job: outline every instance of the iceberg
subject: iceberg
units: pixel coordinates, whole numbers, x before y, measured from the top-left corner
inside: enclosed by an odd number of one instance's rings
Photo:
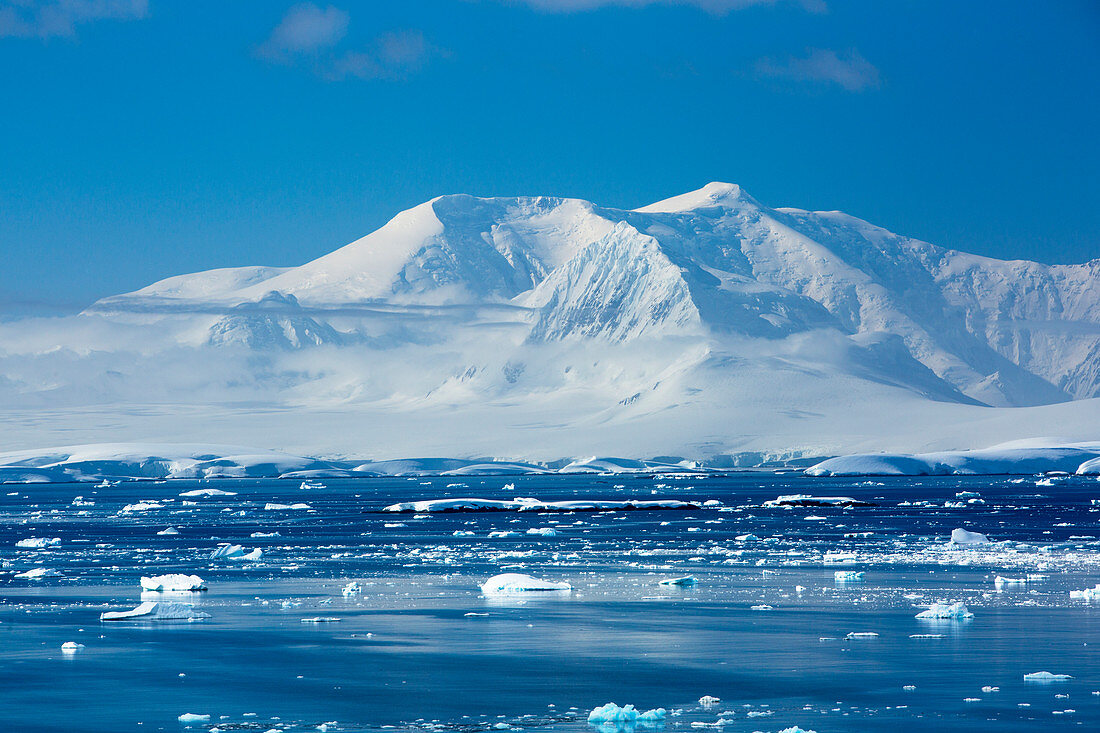
[[[128,611],[112,612],[105,612],[100,614],[100,621],[141,620],[186,620],[191,621],[209,618],[209,614],[195,610],[192,606],[186,604],[151,601],[147,601]]]
[[[274,503],[269,502],[265,504],[264,509],[268,511],[289,510],[307,510],[313,508],[308,504],[299,502],[299,503],[288,504]]]
[[[700,505],[694,503],[676,500],[574,500],[546,502],[531,498],[518,498],[510,501],[479,498],[452,498],[398,503],[385,507],[382,511],[397,513],[485,512],[492,511],[543,512],[588,512],[630,510],[682,510],[699,509]]]
[[[246,553],[241,545],[233,544],[220,546],[210,554],[210,559],[226,559],[236,561],[259,560],[262,556],[262,550],[258,548]]]
[[[1068,681],[1074,677],[1067,674],[1056,674],[1046,671],[1034,672],[1023,676],[1024,681],[1033,682],[1041,682],[1045,683],[1049,682]]]
[[[169,526],[163,530],[157,532],[156,534],[159,536],[167,536],[178,535],[180,534],[179,530],[174,527]]]
[[[195,497],[233,496],[237,496],[237,492],[233,492],[214,488],[203,488],[201,489],[191,490],[180,493],[179,496],[188,498]]]
[[[196,575],[174,574],[168,574],[157,576],[140,578],[140,584],[144,591],[165,592],[175,592],[198,591],[206,590],[206,586],[202,578]]]
[[[681,577],[659,580],[658,585],[679,586],[689,586],[694,585],[698,582],[694,576],[685,576]]]
[[[27,538],[16,542],[15,547],[23,549],[41,549],[57,545],[61,542],[60,538]]]
[[[545,536],[550,537],[559,535],[559,533],[556,529],[550,528],[531,528],[526,531],[526,535]]]
[[[1086,588],[1082,590],[1074,590],[1069,593],[1071,599],[1076,599],[1090,601],[1100,601],[1100,584],[1098,584],[1092,588]]]
[[[20,573],[18,573],[13,577],[33,580],[50,577],[56,577],[61,576],[60,572],[56,570],[47,568],[36,568]]]
[[[185,713],[178,716],[177,721],[184,724],[197,723],[204,723],[210,721],[212,715],[206,714]]]
[[[915,618],[922,619],[963,619],[972,618],[974,614],[968,610],[964,603],[958,602],[951,604],[934,604],[926,610],[916,614]]]
[[[835,582],[854,582],[861,581],[865,575],[865,571],[848,571],[843,570],[834,572],[834,578]]]
[[[768,500],[763,503],[764,506],[771,507],[783,506],[798,507],[869,507],[877,506],[872,502],[841,496],[822,496],[816,497],[802,494],[782,495],[773,500]]]
[[[533,592],[571,592],[572,586],[566,582],[554,582],[537,579],[529,575],[516,573],[504,573],[492,577],[480,586],[483,593],[487,595],[502,595]]]
[[[81,649],[85,648],[86,645],[75,642],[70,641],[62,644],[61,648],[63,652],[68,653],[73,653]]]
[[[587,722],[592,725],[601,726],[627,727],[634,725],[652,725],[664,720],[667,714],[665,708],[659,708],[642,712],[637,711],[633,705],[618,706],[614,703],[610,702],[593,710],[588,714]]]
[[[960,528],[952,529],[950,544],[955,545],[979,545],[990,544],[990,540],[983,533],[973,532]]]

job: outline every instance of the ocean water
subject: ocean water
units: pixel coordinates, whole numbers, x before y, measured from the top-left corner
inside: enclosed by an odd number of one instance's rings
[[[1091,478],[991,477],[840,479],[751,473],[720,476],[571,476],[324,479],[325,488],[300,489],[296,481],[237,480],[4,486],[0,501],[0,731],[248,731],[499,730],[592,731],[587,711],[608,702],[669,710],[663,730],[779,731],[794,726],[817,731],[1021,731],[1100,728],[1100,606],[1068,596],[1100,581],[1100,481]],[[688,510],[539,513],[388,514],[380,510],[390,503],[450,496],[557,499],[667,498],[720,504]],[[101,611],[131,609],[143,600],[139,577],[173,572],[196,573],[210,590],[169,598],[209,615],[203,620],[100,622]],[[486,598],[478,585],[499,572],[521,572],[573,585],[573,592]],[[849,496],[874,502],[870,508],[765,508],[763,501],[791,493]],[[933,602],[964,602],[975,616],[967,620],[921,621],[914,615]],[[946,544],[953,527],[985,532],[995,543],[974,549]],[[256,562],[210,559],[220,542],[264,552]],[[15,542],[32,537],[61,538],[48,549],[16,549]],[[1025,673],[1072,674],[1072,680],[1045,684],[1024,681]],[[186,498],[180,493],[211,487],[234,495]],[[38,566],[60,574],[35,580],[14,577]],[[837,582],[837,570],[863,571],[862,582]],[[659,580],[690,575],[694,586],[659,585]],[[185,712],[212,716],[187,726],[177,720]],[[310,509],[265,509],[266,504],[308,503]],[[996,587],[997,575],[1031,581]],[[362,592],[345,597],[341,589],[354,580]],[[537,528],[554,528],[556,536],[528,535]],[[85,646],[66,654],[60,645],[72,641]],[[984,504],[956,497],[974,491]],[[157,535],[171,525],[179,535]]]

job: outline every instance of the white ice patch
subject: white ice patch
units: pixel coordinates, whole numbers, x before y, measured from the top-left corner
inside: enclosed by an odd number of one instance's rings
[[[569,583],[548,581],[535,578],[529,575],[516,573],[504,573],[492,577],[481,585],[482,592],[487,595],[505,595],[518,593],[539,592],[569,592],[573,589]]]
[[[600,726],[628,727],[634,725],[656,725],[665,719],[667,712],[664,708],[659,708],[642,712],[637,711],[633,705],[620,706],[610,702],[592,710],[587,719],[589,724]]]
[[[31,580],[35,580],[43,578],[61,576],[60,572],[56,570],[47,568],[36,568],[20,573],[18,573],[13,577]]]
[[[950,544],[955,545],[977,545],[990,544],[990,541],[985,534],[970,531],[960,528],[952,529]]]
[[[206,590],[206,585],[202,578],[196,575],[176,574],[166,574],[158,576],[140,578],[141,587],[146,591],[163,592],[181,592]]]
[[[1023,676],[1024,681],[1033,682],[1040,682],[1045,683],[1073,680],[1073,676],[1066,674],[1057,674],[1046,671],[1041,671],[1027,674]]]
[[[865,573],[864,571],[852,571],[842,570],[834,572],[834,580],[839,583],[850,582],[857,582],[863,580]]]
[[[100,613],[100,621],[139,620],[186,620],[190,621],[209,618],[209,614],[195,610],[192,606],[185,604],[147,601],[128,611]]]
[[[691,586],[696,584],[697,580],[692,576],[685,576],[681,577],[660,580],[659,585],[678,586]]]
[[[802,494],[782,495],[773,500],[764,501],[763,505],[770,507],[786,506],[793,507],[867,507],[874,506],[874,503],[843,496],[824,496],[818,497]]]
[[[41,549],[58,545],[61,541],[60,538],[27,538],[16,542],[15,547],[23,549]]]
[[[959,619],[972,618],[974,614],[968,610],[964,603],[958,602],[951,604],[934,604],[926,610],[916,614],[915,618],[922,619]]]
[[[578,500],[545,502],[532,498],[518,498],[510,501],[478,498],[450,498],[399,503],[385,507],[383,511],[403,513],[480,512],[493,511],[515,511],[552,512],[674,509],[679,510],[700,509],[698,504],[671,499],[653,500]]]

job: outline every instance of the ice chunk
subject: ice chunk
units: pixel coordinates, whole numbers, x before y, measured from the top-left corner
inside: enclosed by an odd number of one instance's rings
[[[1065,674],[1056,674],[1045,671],[1030,673],[1023,676],[1024,681],[1035,682],[1049,682],[1066,681],[1074,678],[1073,676]]]
[[[535,592],[569,592],[573,589],[568,582],[554,582],[537,579],[529,575],[516,573],[504,573],[492,577],[481,585],[482,592],[489,595]]]
[[[937,603],[932,605],[926,610],[916,614],[915,618],[922,619],[958,619],[971,618],[974,614],[969,611],[964,603],[958,602],[951,604],[941,604]]]
[[[669,509],[684,510],[701,508],[698,504],[676,500],[577,500],[545,502],[532,498],[521,497],[509,501],[478,498],[460,498],[428,500],[400,503],[385,507],[383,511],[401,513],[476,512],[498,511],[537,512],[585,512],[627,510],[652,510]]]
[[[212,715],[206,714],[185,713],[178,716],[177,721],[184,724],[197,723],[202,723],[210,721]]]
[[[39,567],[15,575],[14,577],[32,580],[49,577],[57,577],[62,575],[59,571],[52,569]]]
[[[710,708],[722,700],[716,696],[705,695],[698,700],[698,703],[705,708]]]
[[[301,623],[313,624],[322,623],[332,623],[341,621],[340,617],[311,617],[301,619]]]
[[[689,586],[697,584],[697,580],[692,576],[677,577],[679,578],[664,579],[659,581],[660,586],[661,585]]]
[[[1070,591],[1070,595],[1071,599],[1077,599],[1091,601],[1100,601],[1100,584],[1098,584],[1092,588],[1088,588],[1078,591]]]
[[[227,559],[236,561],[257,560],[262,557],[262,550],[258,548],[246,553],[241,545],[232,544],[220,546],[210,554],[211,559]]]
[[[834,578],[835,582],[851,582],[862,581],[865,574],[865,571],[851,571],[842,570],[834,572]]]
[[[773,500],[764,501],[764,506],[772,507],[781,506],[804,507],[865,507],[876,506],[873,502],[855,499],[850,497],[836,496],[829,496],[817,497],[801,494],[794,495],[782,495]]]
[[[816,730],[807,729],[803,729],[796,725],[780,730],[779,733],[816,733]]]
[[[73,653],[81,649],[86,648],[84,644],[69,641],[62,644],[61,648],[63,652],[68,653]]]
[[[202,497],[225,496],[237,496],[236,492],[227,491],[214,488],[203,488],[184,492],[178,495],[184,497]]]
[[[141,587],[146,591],[165,592],[199,591],[206,590],[206,586],[202,578],[196,575],[174,574],[167,574],[158,576],[140,578]]]
[[[957,528],[952,530],[950,543],[954,545],[971,545],[990,544],[989,540],[984,534],[976,532],[972,532],[961,528]]]
[[[550,536],[556,536],[560,533],[556,529],[550,528],[531,528],[526,531],[527,535]]]
[[[286,504],[274,503],[269,502],[265,504],[264,509],[269,511],[288,510],[307,510],[312,508],[309,504],[303,503]]]
[[[844,637],[847,639],[867,639],[876,638],[880,635],[876,632],[850,632]]]
[[[348,597],[359,594],[361,591],[361,587],[359,583],[355,581],[351,581],[344,586],[341,593],[346,597]]]
[[[120,513],[128,513],[141,512],[155,510],[164,508],[162,504],[154,502],[140,502],[132,504],[128,504],[124,506]]]
[[[163,530],[157,532],[156,534],[159,536],[165,536],[178,535],[180,534],[179,530],[174,527],[169,526]]]
[[[750,607],[750,610],[755,611],[770,611],[775,610],[773,606],[765,604],[760,604],[758,605],[754,605]]]
[[[665,719],[667,712],[664,708],[659,708],[642,712],[637,711],[633,705],[618,706],[614,703],[610,702],[592,710],[587,719],[589,724],[601,726],[612,725],[619,727],[626,727],[632,725],[639,725],[655,724]]]
[[[100,621],[135,620],[194,620],[209,618],[209,614],[195,610],[192,606],[186,604],[147,601],[128,611],[100,613]]]
[[[60,538],[27,538],[16,542],[14,547],[25,549],[40,549],[57,545],[61,542]]]
[[[999,576],[995,576],[994,583],[995,587],[999,589],[1007,585],[1022,585],[1028,582],[1028,578],[1014,578]]]

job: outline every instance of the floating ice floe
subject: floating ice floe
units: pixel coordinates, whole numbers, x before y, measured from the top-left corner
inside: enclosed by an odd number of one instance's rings
[[[174,527],[169,526],[163,530],[157,532],[156,534],[159,536],[167,536],[178,535],[180,534],[179,530]]]
[[[17,573],[14,577],[24,579],[33,580],[50,577],[56,577],[61,576],[60,572],[56,570],[47,568],[35,568],[21,573]]]
[[[1030,673],[1023,676],[1024,681],[1035,682],[1049,682],[1068,681],[1074,677],[1066,674],[1056,674],[1045,671]]]
[[[803,729],[796,725],[781,730],[777,733],[816,733],[816,730],[807,729]]]
[[[58,545],[62,540],[59,538],[27,538],[16,542],[15,547],[23,549],[41,549]]]
[[[865,573],[864,571],[853,571],[842,570],[834,572],[834,578],[835,582],[857,582],[863,580]]]
[[[399,503],[385,507],[383,511],[401,513],[484,512],[495,511],[568,512],[584,512],[630,510],[681,510],[700,509],[700,504],[668,499],[648,500],[575,500],[546,502],[531,498],[518,498],[510,501],[478,498],[449,498]]]
[[[355,581],[351,581],[344,586],[342,590],[342,596],[348,597],[359,594],[361,591],[361,587],[359,583]]]
[[[156,502],[140,502],[126,505],[118,512],[121,514],[135,513],[163,509],[164,505]]]
[[[961,528],[952,529],[950,544],[955,545],[979,545],[990,544],[990,540],[983,533],[969,531]]]
[[[177,721],[185,724],[196,723],[204,723],[210,721],[212,715],[206,714],[185,713],[178,716]]]
[[[63,652],[68,653],[74,653],[86,647],[84,646],[86,645],[75,642],[70,641],[62,644],[61,648]]]
[[[698,703],[705,708],[711,707],[715,705],[719,702],[721,702],[721,699],[715,696],[705,695],[698,700]]]
[[[974,614],[968,610],[964,603],[958,602],[951,604],[934,604],[926,610],[916,614],[915,618],[922,619],[960,619],[971,618]]]
[[[239,561],[257,560],[262,558],[262,549],[258,548],[246,553],[241,545],[231,544],[221,546],[214,550],[210,555],[211,559],[225,559]]]
[[[755,611],[770,611],[775,610],[773,606],[766,604],[758,604],[750,607],[750,610]]]
[[[995,587],[999,589],[1011,585],[1023,585],[1028,583],[1028,578],[1014,578],[999,576],[995,576],[994,583]]]
[[[660,708],[639,712],[631,705],[620,706],[610,702],[594,709],[589,714],[587,720],[589,724],[600,726],[611,725],[618,727],[625,727],[633,725],[654,725],[665,719],[667,712],[664,708]]]
[[[799,507],[869,507],[876,505],[872,502],[854,499],[850,497],[834,496],[826,496],[818,497],[801,494],[794,495],[782,495],[773,500],[764,501],[763,505],[770,507],[782,506]]]
[[[128,611],[112,612],[105,612],[100,614],[100,621],[141,620],[184,620],[191,621],[209,618],[209,614],[196,610],[188,604],[147,601]]]
[[[329,623],[333,623],[341,621],[341,618],[337,617],[312,617],[301,619],[301,623],[310,624]]]
[[[869,639],[876,638],[880,635],[876,632],[850,632],[844,637],[847,639]]]
[[[197,575],[175,574],[166,574],[158,576],[140,578],[140,584],[143,590],[158,592],[175,592],[198,591],[207,590],[204,580]]]
[[[698,582],[694,576],[685,576],[681,577],[660,580],[657,584],[669,586],[689,586],[694,585]]]
[[[1089,601],[1100,601],[1100,584],[1098,584],[1092,588],[1086,588],[1082,590],[1074,590],[1069,593],[1071,599],[1077,599]]]
[[[264,509],[268,511],[289,510],[307,510],[312,508],[309,504],[305,503],[282,504],[269,502],[265,504]]]
[[[550,528],[531,528],[526,531],[526,535],[547,536],[556,536],[560,534],[556,529]]]
[[[238,493],[214,488],[203,488],[182,492],[179,496],[188,498],[195,497],[231,496],[236,496]]]
[[[325,489],[326,485],[319,481],[304,480],[299,486],[299,489],[303,490],[318,489]]]
[[[502,595],[533,592],[569,592],[573,589],[569,583],[540,580],[529,575],[516,573],[504,573],[492,577],[481,585],[481,591],[487,595]]]

